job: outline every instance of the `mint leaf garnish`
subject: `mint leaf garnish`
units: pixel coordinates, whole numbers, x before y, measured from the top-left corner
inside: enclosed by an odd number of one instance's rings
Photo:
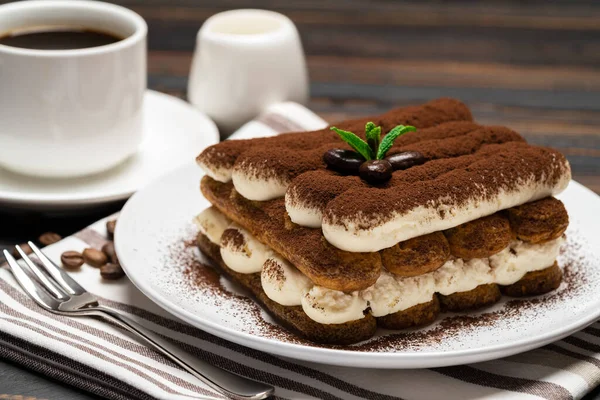
[[[384,158],[386,154],[392,146],[394,141],[400,136],[408,132],[416,131],[415,126],[409,126],[399,125],[395,127],[381,140],[381,126],[376,126],[372,121],[365,124],[365,130],[366,142],[355,134],[335,127],[329,128],[338,134],[342,140],[349,144],[352,148],[366,160],[380,160]]]
[[[394,141],[400,136],[408,132],[415,131],[417,130],[414,126],[410,126],[398,125],[391,130],[382,140],[376,153],[376,159],[380,160],[384,158],[386,154],[392,146]]]
[[[351,132],[339,129],[335,127],[331,127],[330,129],[336,132],[340,136],[342,140],[349,144],[354,150],[365,158],[365,160],[372,160],[375,153],[375,151],[372,151],[368,144],[358,136]]]
[[[376,125],[372,122],[367,122],[365,126],[365,131],[367,135],[372,129],[376,127]]]
[[[381,127],[376,125],[372,122],[368,122],[365,127],[365,131],[368,144],[373,154],[377,153],[381,138]]]

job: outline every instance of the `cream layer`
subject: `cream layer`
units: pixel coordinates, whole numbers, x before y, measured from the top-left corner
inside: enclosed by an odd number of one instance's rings
[[[325,238],[333,245],[342,250],[353,252],[373,252],[388,248],[400,242],[416,237],[435,232],[445,230],[482,217],[487,216],[499,211],[558,194],[566,188],[570,180],[570,172],[563,175],[560,181],[554,185],[550,186],[528,178],[510,192],[502,191],[492,196],[476,196],[470,201],[464,204],[458,205],[450,198],[441,198],[433,204],[428,204],[416,207],[405,213],[395,213],[388,219],[378,224],[367,221],[360,214],[347,218],[337,218],[334,222],[323,217],[322,230]],[[307,214],[306,219],[310,218]]]
[[[361,291],[346,293],[315,285],[304,275],[284,258],[268,249],[259,253],[267,258],[261,268],[261,281],[263,289],[270,299],[282,305],[301,305],[308,317],[322,324],[338,324],[362,318],[369,307],[372,315],[378,317],[405,310],[416,305],[429,302],[435,293],[446,295],[472,290],[479,285],[493,283],[509,285],[518,281],[528,272],[545,269],[555,262],[564,239],[560,238],[543,244],[531,244],[516,240],[512,241],[508,247],[489,258],[465,260],[461,259],[451,259],[436,271],[414,277],[399,277],[384,270],[373,286]],[[242,247],[227,248],[226,253],[239,252],[240,256],[228,256],[224,261],[229,268],[242,273],[258,272],[256,268],[246,269],[242,266],[246,254]],[[244,229],[245,243],[251,248],[269,249]],[[215,212],[211,211],[208,215],[215,217]]]
[[[247,199],[255,201],[265,201],[284,196],[289,183],[282,179],[277,177],[270,177],[266,178],[259,174],[247,169],[236,167],[234,167],[232,175],[232,182],[237,192]]]
[[[260,272],[265,261],[272,255],[272,251],[266,246],[254,238],[246,229],[235,223],[231,223],[226,230],[230,235],[222,235],[220,241],[220,254],[226,265],[234,271],[247,274]]]

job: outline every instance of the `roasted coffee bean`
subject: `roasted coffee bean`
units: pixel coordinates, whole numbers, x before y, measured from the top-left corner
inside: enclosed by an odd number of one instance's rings
[[[111,240],[114,238],[114,234],[116,226],[117,220],[115,219],[116,220],[111,220],[107,221],[106,225],[107,235],[110,240]]]
[[[359,173],[361,178],[367,182],[373,184],[378,184],[383,183],[391,179],[393,170],[391,163],[386,160],[370,160],[365,162],[360,166]]]
[[[362,163],[365,162],[364,158],[359,154],[353,151],[342,149],[332,149],[325,152],[323,156],[323,160],[327,165],[330,168],[335,171],[346,174],[357,174]]]
[[[99,268],[108,262],[108,258],[102,251],[92,248],[87,248],[82,253],[85,263],[93,267]]]
[[[403,170],[409,168],[413,166],[422,164],[426,161],[424,157],[420,152],[414,151],[407,151],[394,154],[389,156],[384,159],[389,161],[392,166],[394,170]]]
[[[30,246],[26,243],[24,243],[19,245],[22,251],[27,255],[31,254],[33,251]],[[19,259],[22,257],[21,256],[15,247],[12,252],[13,256],[17,259]]]
[[[43,234],[38,238],[38,241],[41,245],[46,246],[50,245],[57,242],[61,240],[62,238],[59,234],[52,232],[47,232]]]
[[[81,253],[74,251],[67,251],[61,254],[61,262],[64,268],[69,269],[78,269],[83,265],[84,261],[83,255]]]
[[[120,278],[124,276],[125,274],[123,270],[120,265],[113,263],[107,263],[100,268],[100,273],[102,277],[103,278],[109,280],[115,280]]]
[[[115,251],[114,244],[113,242],[109,242],[102,246],[102,251],[108,258],[112,263],[117,263],[118,265],[118,259]]]

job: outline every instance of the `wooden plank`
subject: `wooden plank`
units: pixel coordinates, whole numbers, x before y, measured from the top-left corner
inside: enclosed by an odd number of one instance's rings
[[[426,60],[434,63],[446,61],[517,64],[582,66],[593,68],[600,64],[600,32],[541,30],[524,29],[448,28],[413,28],[400,25],[394,27],[359,29],[348,26],[333,27],[329,26],[299,27],[305,51],[309,55],[352,57],[360,57],[368,60],[374,58],[408,60]],[[149,20],[149,49],[156,50],[192,51],[195,46],[195,37],[201,22]]]
[[[463,9],[438,10],[430,9],[425,10],[421,7],[403,7],[379,13],[375,10],[355,12],[341,12],[337,10],[302,11],[292,10],[278,10],[286,13],[298,25],[326,26],[350,26],[354,28],[380,28],[400,25],[411,28],[420,27],[432,28],[441,26],[448,27],[465,27],[519,29],[533,29],[566,31],[566,30],[587,32],[600,30],[598,15],[575,16],[553,15],[523,15],[476,13]],[[133,6],[132,9],[150,20],[168,19],[180,22],[187,21],[196,22],[203,21],[212,15],[226,9],[200,9],[192,7],[184,7],[156,8],[145,6]]]
[[[308,56],[307,61],[311,82],[346,82],[374,84],[382,83],[403,86],[472,87],[558,90],[563,89],[593,91],[600,91],[600,69],[587,67],[532,65],[519,65],[495,63],[447,61],[432,63],[427,61],[411,59],[394,59],[324,56]],[[150,74],[170,75],[186,77],[190,70],[192,54],[186,51],[164,51],[156,50],[149,53],[148,65]]]
[[[396,59],[390,60],[374,58],[321,56],[311,56],[307,59],[312,82],[349,82],[361,84],[377,84],[382,82],[399,86],[454,87],[474,87],[495,88],[560,90],[564,89],[589,91],[600,90],[600,69],[588,67],[533,65],[516,65],[505,63],[442,61],[434,63],[416,59]]]
[[[484,1],[475,3],[462,1],[438,3],[411,1],[396,2],[357,0],[340,2],[336,0],[291,2],[283,0],[254,0],[252,6],[256,8],[267,8],[285,13],[298,23],[339,25],[378,26],[401,23],[406,26],[482,26],[493,27],[586,30],[599,30],[597,20],[600,15],[598,4],[590,1],[565,3],[557,2],[504,2]],[[203,20],[214,13],[228,9],[248,7],[247,1],[241,0],[217,1],[204,1],[201,8],[195,0],[172,0],[169,7],[164,7],[164,0],[136,1],[118,2],[134,9],[147,18],[187,20]]]
[[[553,109],[594,110],[600,110],[600,92],[592,92],[561,90],[556,90],[551,92],[535,90],[472,88],[452,87],[448,88],[432,87],[418,87],[345,83],[317,83],[311,84],[311,94],[316,97],[351,98],[371,99],[392,105],[401,99],[416,103],[439,97],[454,97],[467,102],[480,102],[523,107],[536,107]]]
[[[600,91],[554,90],[550,92],[542,90],[490,88],[438,87],[379,85],[344,83],[315,82],[311,86],[311,96],[316,97],[326,97],[335,100],[357,99],[376,102],[387,108],[400,104],[418,103],[439,97],[454,97],[467,102],[494,104],[498,106],[511,106],[541,108],[563,110],[581,110],[600,111]],[[162,75],[151,75],[149,81],[152,87],[162,90],[167,89],[174,91],[186,92],[187,87],[187,78],[182,76]]]
[[[293,2],[260,0],[252,5],[286,12],[297,24],[308,54],[312,55],[396,59],[403,60],[460,61],[517,64],[586,66],[593,68],[600,64],[600,2],[556,3],[529,2],[525,4],[488,1],[473,3],[381,2],[353,1]],[[162,1],[154,0],[149,2],[122,1],[146,18],[150,26],[150,48],[154,50],[175,50],[192,51],[196,32],[206,18],[223,9],[248,6],[240,0],[222,2],[205,1],[200,8],[195,1],[176,0],[166,7]]]

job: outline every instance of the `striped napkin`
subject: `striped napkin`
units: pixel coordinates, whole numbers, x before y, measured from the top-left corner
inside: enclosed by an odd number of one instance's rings
[[[186,351],[228,370],[274,385],[277,398],[302,399],[463,399],[485,398],[492,399],[579,399],[600,383],[600,322],[572,336],[543,348],[503,359],[470,365],[422,370],[375,370],[330,366],[281,358],[234,344],[189,326],[166,313],[144,296],[125,278],[115,282],[102,281],[97,269],[84,265],[81,270],[72,274],[85,288],[99,296],[103,304],[124,312],[145,326],[181,345]],[[69,318],[45,312],[23,293],[8,270],[0,267],[0,357],[9,359],[28,368],[109,399],[200,399],[224,398],[158,354],[142,345],[121,329],[102,320],[89,318]],[[315,129],[325,125],[324,121],[305,108],[293,103],[285,103],[273,107],[257,119],[245,125],[233,137],[244,138],[269,135],[292,130]],[[91,246],[99,249],[106,241],[105,220],[101,220],[80,232],[46,248],[47,254],[56,261],[65,250],[81,250]]]

